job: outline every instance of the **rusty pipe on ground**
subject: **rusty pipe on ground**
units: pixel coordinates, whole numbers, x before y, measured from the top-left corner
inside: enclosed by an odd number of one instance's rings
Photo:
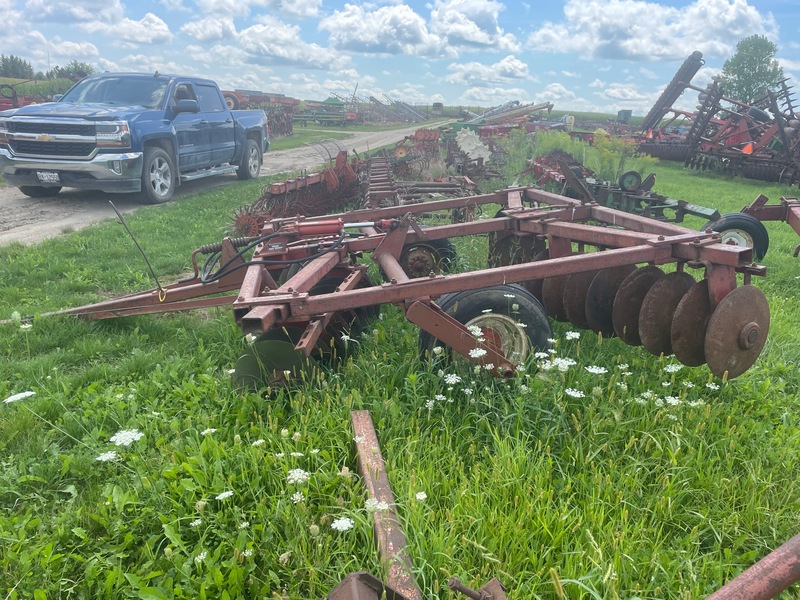
[[[750,567],[707,598],[707,600],[768,600],[775,597],[792,584],[800,581],[800,533]]]

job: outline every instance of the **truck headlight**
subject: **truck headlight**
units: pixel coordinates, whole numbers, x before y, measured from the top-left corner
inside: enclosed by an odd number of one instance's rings
[[[123,121],[96,124],[96,142],[98,148],[129,148],[131,143],[131,136],[127,122]]]
[[[8,126],[6,121],[0,119],[0,144],[9,144],[8,130]]]

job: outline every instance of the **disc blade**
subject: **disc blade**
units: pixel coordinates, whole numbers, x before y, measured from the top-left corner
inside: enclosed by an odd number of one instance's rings
[[[752,366],[762,351],[767,338],[770,321],[769,305],[762,291],[750,284],[734,289],[724,297],[711,315],[705,337],[705,354],[709,368],[714,375],[722,378],[727,372],[727,378],[732,379],[740,375]]]
[[[563,304],[567,320],[576,327],[589,330],[590,326],[586,314],[586,300],[589,288],[598,271],[586,271],[573,274],[569,276],[563,290]]]
[[[679,302],[688,291],[695,283],[694,277],[684,272],[672,272],[654,283],[643,300],[639,315],[639,333],[642,344],[650,353],[658,356],[662,354],[668,355],[673,354],[671,336],[671,326],[674,314]]]
[[[630,274],[622,281],[615,297],[612,312],[612,321],[615,332],[620,339],[630,345],[642,345],[639,333],[639,318],[641,306],[645,296],[655,282],[664,277],[663,271],[658,267],[650,265],[638,269]]]
[[[621,283],[628,275],[637,268],[633,265],[623,265],[604,269],[598,272],[590,285],[586,299],[585,312],[590,328],[597,333],[601,333],[605,336],[614,336],[614,331],[612,314],[614,299]]]
[[[670,329],[670,335],[673,353],[682,364],[689,366],[700,366],[706,362],[705,353],[705,335],[709,320],[712,313],[707,280],[703,279],[692,286],[679,302],[674,314]]]
[[[549,316],[558,321],[567,321],[567,317],[563,300],[564,296],[564,291],[569,275],[561,275],[563,276],[550,277],[545,279],[542,285],[542,303]]]
[[[254,390],[266,386],[283,386],[293,379],[301,378],[304,374],[310,374],[316,365],[315,361],[295,349],[293,342],[277,340],[256,341],[236,362],[233,377],[234,385],[240,389]]]

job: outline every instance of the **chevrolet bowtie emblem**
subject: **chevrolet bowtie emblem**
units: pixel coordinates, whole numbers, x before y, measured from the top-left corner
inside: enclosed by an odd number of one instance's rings
[[[40,134],[36,136],[36,140],[38,141],[47,142],[51,141],[55,138],[54,137],[47,134]]]

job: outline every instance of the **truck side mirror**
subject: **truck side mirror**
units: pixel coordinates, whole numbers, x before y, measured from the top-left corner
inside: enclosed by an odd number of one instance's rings
[[[59,102],[63,96],[63,94],[55,94],[54,96],[53,94],[52,101],[55,102]]]
[[[174,110],[175,113],[195,113],[199,112],[199,105],[197,100],[191,99],[182,99],[177,101]]]

